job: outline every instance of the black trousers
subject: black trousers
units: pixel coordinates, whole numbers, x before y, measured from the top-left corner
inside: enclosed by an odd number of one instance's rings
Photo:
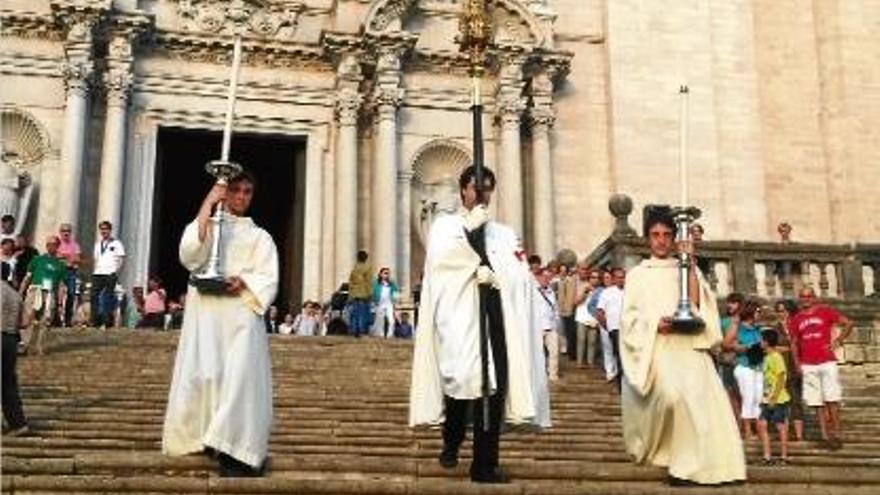
[[[617,370],[617,374],[615,380],[619,388],[621,378],[623,374],[623,370],[619,347],[619,338],[620,330],[612,330],[608,332],[612,344],[614,359],[616,360]]]
[[[20,396],[16,367],[19,338],[17,334],[2,332],[2,410],[4,417],[10,428],[15,429],[25,426],[27,422],[22,407]]]
[[[94,326],[109,325],[113,325],[113,316],[112,312],[115,307],[115,290],[117,279],[117,274],[111,274],[103,275],[99,274],[92,274],[91,301],[92,318]]]
[[[482,399],[470,400],[461,400],[445,397],[446,418],[443,427],[444,452],[457,452],[465,437],[467,419],[471,410],[473,415],[473,460],[470,471],[472,477],[490,474],[499,464],[499,449],[500,431],[507,390],[508,376],[508,365],[503,317],[500,299],[500,292],[490,288],[487,305],[490,344],[495,365],[496,391],[489,399],[489,417],[488,428],[484,428],[483,407]]]
[[[573,315],[562,317],[563,328],[566,341],[566,353],[568,356],[570,361],[576,361],[577,355],[577,324]]]

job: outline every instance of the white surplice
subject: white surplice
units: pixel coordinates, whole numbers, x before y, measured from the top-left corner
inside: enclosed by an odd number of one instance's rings
[[[410,426],[441,424],[444,419],[444,395],[463,400],[481,397],[481,366],[479,346],[479,298],[475,272],[480,263],[479,257],[469,244],[465,235],[463,215],[459,213],[440,217],[434,221],[429,234],[414,354],[410,399]],[[550,426],[550,407],[542,339],[537,329],[540,305],[534,279],[522,257],[523,253],[517,236],[510,228],[495,222],[489,222],[486,227],[486,248],[500,291],[508,360],[508,388],[505,412],[506,422],[513,424],[531,424],[544,427]],[[490,347],[490,386],[495,391],[495,376]]]
[[[186,306],[170,391],[163,432],[163,452],[169,455],[182,455],[201,451],[206,446],[222,452],[254,467],[259,467],[267,456],[269,435],[272,422],[272,388],[268,341],[262,316],[275,298],[278,286],[278,260],[276,247],[269,233],[255,225],[251,218],[230,216],[223,228],[221,264],[227,276],[239,276],[248,287],[238,296],[203,295],[191,286],[186,294]],[[179,252],[181,263],[192,272],[200,270],[208,259],[211,242],[210,230],[205,242],[199,242],[197,222],[187,225],[181,240]]]
[[[671,476],[699,483],[712,484],[746,479],[743,447],[729,401],[708,350],[722,340],[716,299],[700,275],[700,305],[698,313],[707,325],[696,335],[658,334],[657,325],[662,317],[671,315],[678,305],[678,269],[676,259],[651,259],[644,261],[628,273],[621,318],[620,351],[625,377],[622,390],[622,410],[623,432],[627,450],[638,462],[667,467]]]

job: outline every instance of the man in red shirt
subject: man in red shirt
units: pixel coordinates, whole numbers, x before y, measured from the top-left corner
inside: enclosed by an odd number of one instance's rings
[[[792,353],[796,365],[803,378],[803,396],[806,403],[816,411],[819,421],[822,437],[832,449],[839,449],[842,445],[839,439],[840,417],[840,403],[842,396],[842,391],[834,349],[842,344],[853,330],[853,323],[837,310],[831,307],[815,303],[815,291],[808,287],[801,290],[798,298],[802,309],[789,321],[791,336]],[[836,325],[843,328],[837,338],[833,338],[833,329]]]

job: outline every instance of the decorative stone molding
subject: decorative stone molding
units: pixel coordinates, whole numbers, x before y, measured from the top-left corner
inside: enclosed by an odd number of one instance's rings
[[[4,11],[0,11],[0,38],[7,37],[11,37],[29,39],[44,39],[52,41],[62,41],[64,38],[64,33],[58,28],[52,15],[50,14],[39,14],[26,12]]]
[[[104,74],[103,81],[107,96],[107,104],[111,106],[126,106],[128,102],[134,78],[129,65],[118,64],[110,67]]]
[[[353,126],[357,124],[358,118],[358,113],[363,99],[361,95],[354,91],[346,90],[341,92],[336,101],[336,117],[340,125],[347,126]]]
[[[543,106],[532,107],[529,112],[529,121],[533,129],[546,131],[554,125],[556,120],[555,112],[551,106],[547,105],[541,105]]]
[[[6,154],[2,159],[20,171],[24,171],[39,164],[47,155],[51,155],[49,136],[44,126],[34,117],[29,113],[14,107],[1,107],[0,112],[0,120],[2,124],[0,128],[0,140],[3,144],[2,149]]]
[[[87,95],[93,82],[94,70],[94,63],[90,60],[67,60],[61,63],[60,69],[65,85],[67,92],[83,97]]]
[[[232,49],[232,40],[228,37],[195,33],[160,31],[155,34],[155,49],[171,58],[188,61],[211,63],[227,66],[231,63]],[[244,64],[272,67],[315,68],[323,70],[333,69],[326,61],[325,50],[317,46],[290,42],[259,42],[246,38],[243,42],[243,50],[242,59]]]
[[[376,3],[367,16],[369,31],[378,32],[384,31],[393,21],[401,21],[416,2],[413,0],[386,0]]]
[[[299,17],[305,8],[303,2],[286,0],[179,0],[177,10],[185,31],[218,34],[239,34],[284,40],[293,38],[299,23]]]

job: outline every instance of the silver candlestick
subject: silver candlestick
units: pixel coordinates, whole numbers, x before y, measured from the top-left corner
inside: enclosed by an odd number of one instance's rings
[[[189,283],[203,293],[210,294],[222,294],[226,292],[226,278],[221,265],[221,257],[222,224],[226,221],[225,215],[224,201],[219,201],[216,206],[213,214],[210,219],[212,238],[210,254],[206,265],[202,271],[191,274]],[[217,184],[227,184],[229,179],[237,176],[242,172],[242,168],[239,164],[224,160],[213,160],[206,165],[206,171],[217,179]]]
[[[704,328],[705,323],[695,312],[690,300],[690,270],[695,261],[690,254],[681,249],[678,253],[679,285],[679,301],[675,312],[672,317],[672,329],[678,333],[698,333]],[[677,229],[676,239],[680,242],[688,240],[691,223],[700,217],[701,211],[695,207],[681,207],[673,208],[672,213]]]

